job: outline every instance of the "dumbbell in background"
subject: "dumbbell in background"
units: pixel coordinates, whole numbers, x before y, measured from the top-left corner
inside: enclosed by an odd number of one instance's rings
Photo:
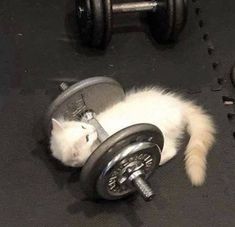
[[[117,3],[113,4],[111,0],[76,0],[76,11],[80,36],[83,43],[89,46],[99,48],[105,48],[110,43],[113,27],[113,16],[116,14],[122,14],[136,12],[146,12],[147,20],[146,20],[149,25],[150,30],[155,40],[161,43],[166,43],[175,41],[183,29],[187,19],[187,0],[152,0],[124,3]]]

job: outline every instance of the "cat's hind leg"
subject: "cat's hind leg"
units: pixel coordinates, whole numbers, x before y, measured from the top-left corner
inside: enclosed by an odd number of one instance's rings
[[[160,163],[159,165],[163,165],[164,164],[174,157],[177,153],[177,143],[174,141],[165,140],[164,146],[161,154],[161,158]]]

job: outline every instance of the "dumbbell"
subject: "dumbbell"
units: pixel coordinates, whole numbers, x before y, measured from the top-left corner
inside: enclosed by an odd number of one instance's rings
[[[187,19],[187,0],[151,0],[139,2],[121,3],[112,4],[112,0],[76,0],[76,12],[80,37],[83,43],[90,46],[100,48],[105,48],[108,44],[110,42],[113,24],[112,21],[113,14],[137,12],[147,12],[147,20],[154,39],[161,43],[167,43],[173,41],[175,41],[184,27]]]
[[[154,193],[146,181],[153,173],[158,166],[160,161],[161,151],[163,147],[163,135],[159,128],[150,124],[138,124],[127,127],[110,136],[107,133],[97,120],[95,116],[103,110],[117,102],[121,101],[125,96],[124,90],[117,81],[106,77],[94,77],[76,83],[71,86],[67,86],[64,82],[60,85],[63,91],[51,104],[45,118],[45,128],[48,136],[51,137],[51,118],[58,118],[62,116],[66,119],[83,121],[93,125],[96,129],[99,141],[99,145],[85,163],[81,171],[80,180],[83,191],[89,198],[96,199],[101,198],[109,200],[116,200],[127,196],[138,191],[147,202],[153,198]]]

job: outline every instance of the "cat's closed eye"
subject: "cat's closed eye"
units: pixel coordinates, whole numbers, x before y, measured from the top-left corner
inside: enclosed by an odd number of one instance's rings
[[[89,135],[86,135],[86,140],[88,143],[89,139]]]
[[[83,126],[80,126],[84,129],[87,129]]]

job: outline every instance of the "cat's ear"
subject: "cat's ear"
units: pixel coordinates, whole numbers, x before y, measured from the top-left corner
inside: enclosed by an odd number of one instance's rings
[[[58,131],[64,130],[63,129],[63,127],[61,123],[57,120],[53,118],[52,119],[52,126],[53,130]]]

